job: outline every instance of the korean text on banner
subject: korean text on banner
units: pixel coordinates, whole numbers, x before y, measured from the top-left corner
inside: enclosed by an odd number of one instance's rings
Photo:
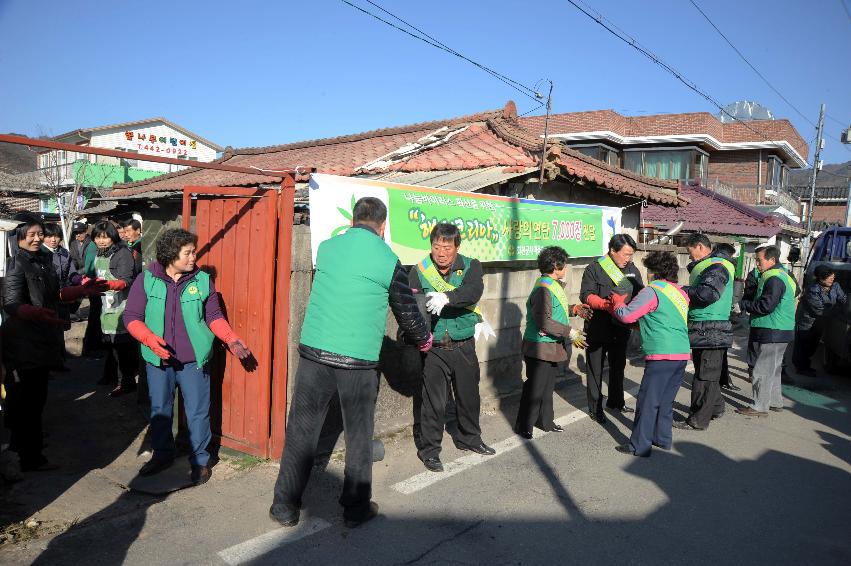
[[[564,248],[572,257],[601,256],[611,235],[620,231],[621,210],[617,208],[513,198],[389,183],[380,181],[313,174],[310,181],[311,239],[314,262],[318,246],[321,242],[346,230],[351,224],[353,205],[359,199],[366,196],[378,197],[388,208],[388,221],[384,238],[405,265],[419,262],[430,250],[429,234],[434,225],[440,222],[448,222],[459,226],[462,241],[461,252],[484,262],[526,260],[534,260],[543,247],[554,245]]]

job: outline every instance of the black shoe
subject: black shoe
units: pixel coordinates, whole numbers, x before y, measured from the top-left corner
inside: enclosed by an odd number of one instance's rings
[[[781,412],[783,411],[783,407],[770,407],[770,411],[777,412]]]
[[[533,432],[531,431],[526,431],[516,430],[515,432],[520,436],[525,439],[530,440],[533,438]]]
[[[720,385],[723,390],[724,389],[731,391],[741,391],[741,388],[731,383],[727,384]]]
[[[593,414],[589,415],[591,419],[592,420],[602,425],[604,425],[608,422],[605,416],[601,414],[597,415]]]
[[[723,412],[721,412],[721,413],[713,415],[712,414],[711,420],[714,420],[719,419],[723,417],[725,413]]]
[[[344,525],[348,528],[355,528],[372,519],[378,515],[378,504],[371,501],[367,511],[354,517],[346,517],[344,511]]]
[[[817,376],[817,372],[813,368],[797,369],[796,367],[796,373],[800,375],[812,377],[816,377]],[[789,381],[788,379],[787,382]]]
[[[546,431],[551,432],[563,432],[566,430],[561,426],[555,423],[551,425],[551,427]]]
[[[194,486],[202,485],[210,480],[211,474],[210,470],[208,466],[192,466],[191,475],[191,480]]]
[[[611,410],[617,411],[623,414],[628,414],[633,413],[636,411],[634,409],[625,405],[623,407],[619,408],[612,408],[610,407]]]
[[[466,451],[471,451],[478,454],[485,455],[493,455],[497,452],[492,448],[488,446],[483,442],[481,442],[476,446],[471,446],[459,443],[456,444],[456,446],[459,450]]]
[[[139,472],[139,476],[151,476],[159,473],[169,468],[173,464],[174,460],[173,458],[158,458],[154,457],[142,466]]]
[[[624,444],[615,447],[615,450],[622,453],[632,455],[636,455],[629,444]]]
[[[274,511],[275,505],[270,508],[269,514],[270,518],[284,527],[292,527],[298,524],[300,513],[298,509],[290,511],[288,515],[282,516],[278,514]]]
[[[438,473],[444,471],[443,465],[439,457],[430,457],[432,458],[421,459],[424,465],[429,471]]]
[[[672,424],[673,427],[682,430],[696,430],[701,431],[706,429],[700,428],[695,426],[687,420],[685,421],[677,421]]]

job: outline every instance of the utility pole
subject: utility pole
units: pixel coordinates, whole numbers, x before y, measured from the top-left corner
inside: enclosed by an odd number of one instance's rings
[[[845,220],[844,225],[847,227],[851,227],[851,183],[849,183],[848,190],[846,205],[846,209]]]
[[[549,79],[549,90],[547,98],[546,109],[545,127],[543,145],[543,150],[541,160],[541,165],[539,175],[539,191],[541,191],[543,187],[544,168],[545,164],[547,151],[546,149],[548,138],[548,123],[551,111],[551,96],[553,88],[553,82]]]
[[[811,189],[808,209],[807,230],[805,252],[805,258],[808,258],[811,246],[812,236],[812,225],[813,213],[817,175],[821,167],[820,153],[824,143],[823,136],[823,131],[825,111],[825,104],[821,103],[820,112],[817,130],[816,146],[811,179]]]

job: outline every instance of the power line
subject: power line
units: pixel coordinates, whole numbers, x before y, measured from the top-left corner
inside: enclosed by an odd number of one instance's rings
[[[719,109],[721,113],[733,120],[742,124],[746,129],[759,136],[779,149],[786,150],[782,146],[770,139],[764,134],[749,126],[747,122],[729,113],[718,101],[698,87],[695,83],[647,48],[643,47],[635,38],[619,28],[598,12],[583,2],[587,9],[582,7],[573,0],[566,0],[573,6],[617,38],[633,48],[672,75],[691,90]],[[590,13],[589,10],[596,12],[596,16]]]
[[[339,0],[345,4],[397,30],[436,48],[451,54],[464,60],[489,74],[500,81],[536,102],[540,102],[536,92],[532,89],[462,54],[430,36],[421,30],[383,8],[374,2],[366,0],[371,5],[417,32],[413,33],[370,11],[347,0]]]
[[[701,8],[695,0],[689,0],[693,6],[736,53],[772,91],[776,94],[790,107],[807,122],[813,127],[818,127],[809,118],[788,99],[755,67],[710,18]],[[847,126],[837,119],[826,114],[826,116],[841,125]],[[836,141],[841,144],[841,139],[831,137],[832,141]],[[846,146],[846,150],[851,151]]]
[[[725,41],[737,54],[762,80],[773,91],[789,106],[813,127],[817,125],[812,121],[790,101],[760,72],[730,40],[718,27],[700,7],[694,0],[689,1],[694,7],[706,20]]]

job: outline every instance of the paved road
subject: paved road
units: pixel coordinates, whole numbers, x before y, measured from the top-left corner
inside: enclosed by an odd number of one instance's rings
[[[630,420],[618,416],[605,428],[583,417],[584,391],[575,377],[559,386],[556,410],[568,431],[547,434],[526,442],[510,433],[517,401],[510,401],[483,419],[486,440],[500,448],[500,453],[488,459],[459,452],[445,439],[443,458],[457,473],[425,474],[407,437],[389,440],[386,459],[375,466],[374,499],[381,505],[381,516],[358,529],[345,529],[337,503],[343,466],[334,459],[325,470],[317,470],[305,499],[306,513],[296,529],[280,529],[266,517],[277,466],[268,464],[160,499],[124,491],[114,502],[63,535],[0,552],[0,561],[21,564],[244,564],[613,564],[851,564],[851,415],[851,380],[824,376],[799,382],[807,388],[784,386],[788,410],[759,419],[737,416],[731,409],[744,403],[750,386],[737,378],[743,394],[728,395],[728,413],[704,432],[675,430],[673,451],[655,451],[650,459],[632,458],[613,450],[628,435]],[[680,410],[688,403],[690,372],[677,400]],[[634,389],[642,371],[639,363],[627,369]],[[741,360],[733,360],[735,376],[743,376]]]

